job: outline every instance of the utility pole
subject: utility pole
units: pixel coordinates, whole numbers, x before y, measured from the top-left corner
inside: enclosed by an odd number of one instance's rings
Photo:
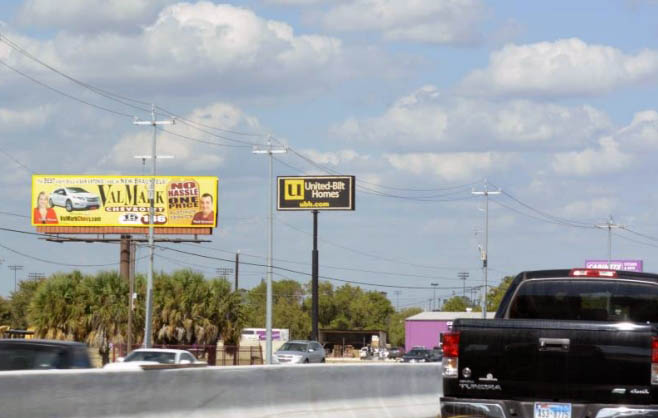
[[[612,216],[610,214],[606,224],[602,224],[596,225],[597,228],[608,229],[608,268],[611,269],[612,249],[612,228],[620,228],[624,229],[625,225],[615,224]]]
[[[482,192],[473,190],[472,193],[474,195],[483,195],[485,198],[485,236],[484,249],[482,254],[482,258],[484,275],[484,287],[483,308],[482,310],[483,314],[483,318],[486,319],[487,307],[487,293],[488,287],[487,283],[488,275],[488,203],[489,195],[497,195],[501,193],[501,190],[491,191],[488,188],[487,180],[485,179],[484,185],[484,189]]]
[[[432,298],[433,309],[430,309],[430,311],[437,309],[436,296],[436,287],[437,287],[439,283],[435,282],[431,282],[430,285],[432,286],[433,290],[433,300]]]
[[[216,271],[219,277],[227,278],[229,274],[233,273],[233,268],[221,267],[220,268],[216,268]]]
[[[9,265],[8,268],[14,272],[14,292],[18,291],[17,290],[17,285],[16,272],[22,270],[24,266],[20,265]]]
[[[138,125],[150,125],[153,127],[152,148],[151,158],[152,162],[152,177],[150,182],[149,193],[150,208],[149,209],[149,228],[148,243],[150,251],[149,262],[149,268],[147,276],[146,299],[145,330],[144,347],[150,348],[152,344],[151,328],[152,324],[152,301],[153,281],[154,259],[154,229],[155,207],[155,183],[157,154],[156,149],[157,127],[160,125],[171,125],[175,123],[175,119],[157,121],[156,117],[154,104],[152,104],[151,117],[151,121],[142,121],[135,118],[133,124]]]
[[[469,273],[467,272],[459,272],[457,277],[463,281],[463,295],[464,301],[466,298],[466,293],[465,284],[466,280],[469,276]]]
[[[238,250],[235,257],[235,291],[237,292],[239,288],[238,286],[239,268],[239,258],[240,250]]]
[[[269,193],[268,210],[269,214],[268,219],[268,250],[267,271],[266,294],[266,364],[272,364],[272,270],[273,248],[273,154],[285,153],[288,150],[284,147],[280,148],[273,148],[271,138],[268,137],[266,148],[260,148],[254,147],[252,153],[257,154],[265,154],[269,155],[269,180],[268,187]]]
[[[399,296],[401,292],[400,290],[395,290],[394,293],[396,296],[396,311],[399,311]]]
[[[37,273],[31,272],[29,273],[28,274],[28,279],[31,281],[38,281],[46,277],[44,273]]]

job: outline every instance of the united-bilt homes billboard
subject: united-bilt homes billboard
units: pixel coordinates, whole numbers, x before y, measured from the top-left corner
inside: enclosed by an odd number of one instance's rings
[[[312,177],[299,176],[295,177],[277,177],[278,210],[355,210],[355,176],[316,176]]]
[[[585,267],[587,268],[610,269],[615,270],[628,271],[643,272],[643,260],[610,260],[610,262],[607,260],[586,260]]]
[[[32,180],[32,226],[49,225],[72,226],[149,226],[149,190],[152,177],[146,176],[100,176],[78,175],[33,175]],[[158,227],[217,227],[217,211],[218,177],[179,176],[179,177],[155,176],[154,226]]]

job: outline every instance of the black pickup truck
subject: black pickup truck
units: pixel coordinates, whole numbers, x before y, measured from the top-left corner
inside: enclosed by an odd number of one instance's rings
[[[493,319],[457,319],[450,332],[443,334],[443,396],[440,401],[441,417],[534,418],[601,418],[658,417],[658,275],[623,271],[586,269],[525,271],[513,280]]]

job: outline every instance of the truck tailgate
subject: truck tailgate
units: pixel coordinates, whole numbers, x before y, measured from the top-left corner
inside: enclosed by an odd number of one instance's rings
[[[513,393],[515,399],[543,399],[558,402],[576,402],[580,401],[643,404],[656,403],[658,392],[650,383],[651,367],[651,339],[657,334],[655,325],[646,325],[581,321],[508,319],[484,320],[460,319],[454,322],[453,331],[460,331],[459,352],[459,378],[446,382],[445,395],[465,397],[508,398]]]

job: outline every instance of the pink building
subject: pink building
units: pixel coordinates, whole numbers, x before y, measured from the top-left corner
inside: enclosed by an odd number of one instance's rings
[[[449,330],[454,320],[458,318],[467,318],[471,319],[482,318],[482,312],[423,312],[405,319],[405,351],[409,351],[413,346],[423,346],[427,348],[431,348],[439,345],[440,334]],[[494,317],[494,312],[489,312],[486,317],[490,319]]]

